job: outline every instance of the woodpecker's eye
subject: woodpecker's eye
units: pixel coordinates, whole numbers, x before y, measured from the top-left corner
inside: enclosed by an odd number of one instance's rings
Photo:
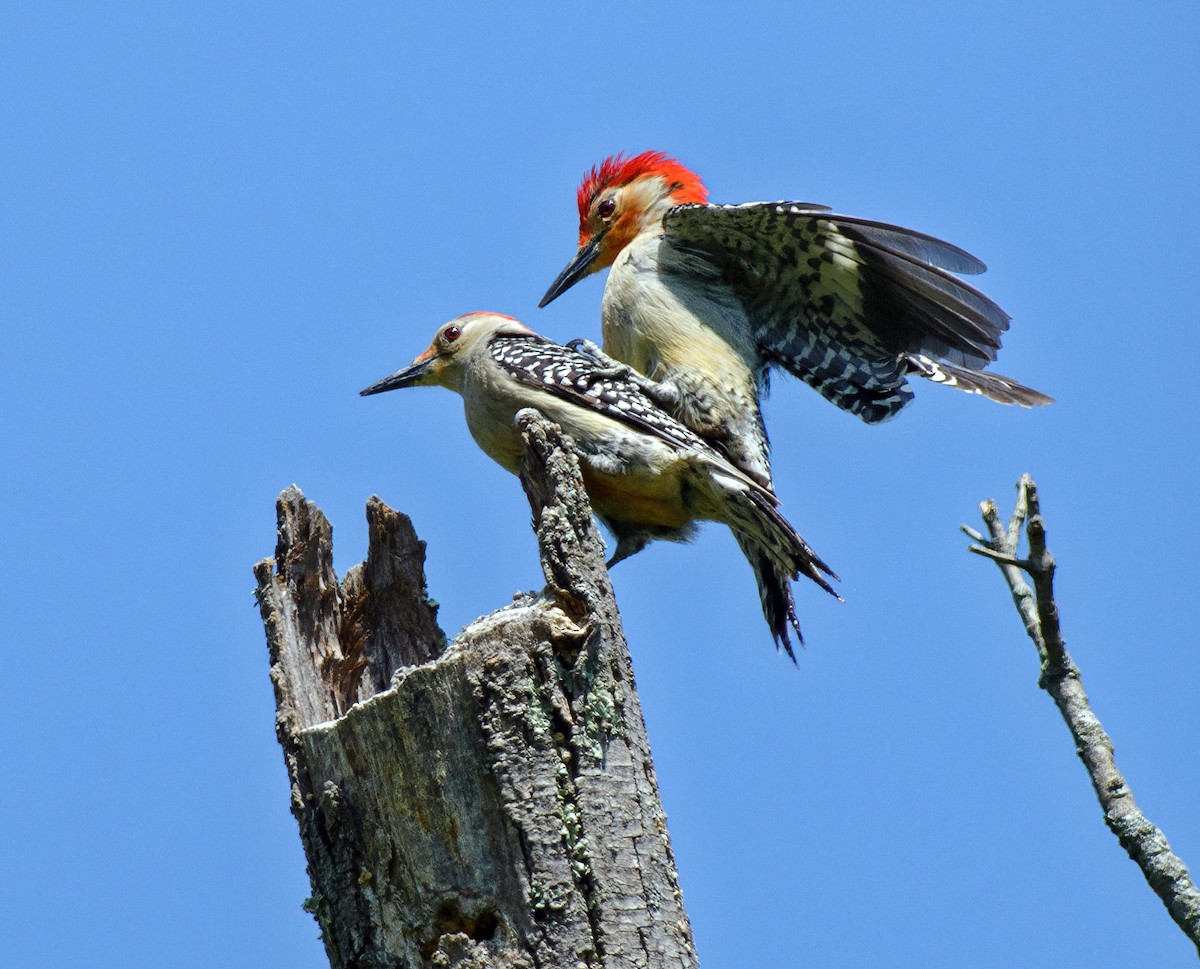
[[[600,202],[597,210],[600,217],[606,219],[612,216],[616,207],[615,198],[609,197]]]
[[[445,328],[442,334],[443,339],[447,342],[453,342],[457,340],[461,334],[461,328],[456,325],[452,325]]]

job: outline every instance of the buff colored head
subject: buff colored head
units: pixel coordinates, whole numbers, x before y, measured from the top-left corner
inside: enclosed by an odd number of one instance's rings
[[[428,348],[413,360],[411,364],[361,391],[360,395],[365,396],[408,387],[439,385],[457,390],[463,362],[472,348],[486,342],[496,333],[531,334],[531,330],[510,316],[485,312],[472,312],[452,320],[440,327]]]
[[[618,254],[643,231],[656,228],[665,213],[676,205],[707,202],[707,191],[697,175],[664,153],[651,151],[628,157],[617,155],[605,160],[586,175],[577,192],[580,221],[579,250],[551,286],[539,305],[543,307],[584,277],[612,265]]]

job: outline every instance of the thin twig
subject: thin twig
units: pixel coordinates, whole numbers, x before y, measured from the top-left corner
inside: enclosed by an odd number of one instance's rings
[[[1030,566],[1027,561],[1018,559],[1012,555],[1005,552],[996,551],[987,546],[973,545],[968,547],[968,551],[990,559],[1000,564],[1018,568],[1026,569]]]
[[[1135,805],[1133,794],[1114,762],[1112,742],[1090,707],[1078,669],[1066,651],[1052,585],[1056,564],[1047,547],[1045,523],[1041,513],[1036,484],[1025,474],[1017,483],[1017,501],[1007,528],[1003,526],[995,503],[989,499],[980,505],[990,539],[965,525],[961,528],[975,543],[968,550],[994,560],[1005,578],[1027,632],[1037,648],[1041,662],[1040,686],[1052,696],[1071,733],[1109,826],[1185,934],[1200,949],[1200,895],[1183,862],[1172,851],[1164,835]],[[1030,553],[1023,559],[1017,555],[1022,523],[1025,528]],[[1028,573],[1033,583],[1032,590],[1021,573]]]
[[[1011,562],[997,561],[1000,569],[1009,587],[1016,607],[1028,634],[1038,650],[1040,659],[1045,659],[1045,649],[1041,639],[1041,633],[1033,591],[1025,581],[1018,565],[1015,554],[1019,537],[1019,528],[1013,532],[1014,537],[1011,544],[1008,539],[1008,533],[1002,525],[997,506],[993,500],[987,499],[979,505],[990,539],[985,538],[973,529],[961,528],[981,546],[971,546],[970,550],[984,554],[983,549],[1000,556],[1006,556]],[[1013,520],[1027,508],[1026,489],[1029,476],[1024,476],[1018,484],[1018,501]]]

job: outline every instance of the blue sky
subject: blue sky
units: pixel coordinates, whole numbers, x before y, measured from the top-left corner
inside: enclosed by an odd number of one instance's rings
[[[411,359],[443,321],[471,309],[501,310],[560,340],[596,335],[602,279],[587,280],[542,312],[535,305],[575,246],[574,186],[586,168],[615,150],[666,149],[703,174],[716,201],[798,198],[928,231],[964,246],[991,265],[980,284],[1015,317],[998,369],[1060,399],[1043,412],[1006,409],[929,385],[896,422],[868,429],[793,381],[778,380],[767,408],[784,511],[843,578],[844,605],[797,586],[807,645],[797,669],[772,650],[748,569],[726,531],[710,526],[692,547],[657,545],[614,570],[687,902],[704,967],[1193,966],[1194,953],[1107,831],[995,568],[966,554],[958,528],[990,494],[1008,507],[1017,475],[1029,470],[1042,488],[1066,636],[1140,803],[1187,861],[1200,866],[1199,659],[1195,629],[1198,465],[1194,391],[1198,121],[1195,62],[1200,16],[1194,4],[603,4],[464,5],[16,4],[0,11],[0,235],[3,563],[6,822],[0,832],[2,962],[25,967],[317,967],[326,965],[314,922],[299,909],[308,887],[273,726],[273,703],[249,566],[274,549],[274,495],[295,481],[332,519],[340,571],[365,554],[364,501],[373,492],[410,515],[429,546],[429,583],[448,633],[541,581],[520,487],[472,446],[455,397],[432,389],[361,400],[356,391]]]

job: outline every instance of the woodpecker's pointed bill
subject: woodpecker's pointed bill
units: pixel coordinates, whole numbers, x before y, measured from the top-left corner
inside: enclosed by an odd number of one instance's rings
[[[367,396],[403,388],[421,385],[424,379],[429,373],[431,364],[437,355],[430,355],[418,359],[409,366],[360,391],[360,396]]]
[[[551,285],[539,304],[539,308],[543,308],[592,271],[590,267],[600,255],[603,234],[598,234],[580,247],[575,255]]]

